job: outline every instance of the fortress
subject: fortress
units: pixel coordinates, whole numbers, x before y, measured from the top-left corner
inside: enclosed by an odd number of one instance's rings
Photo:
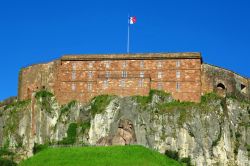
[[[241,76],[231,71],[218,67],[203,63],[202,58],[200,53],[152,53],[148,54],[119,54],[97,55],[63,55],[60,59],[44,64],[37,64],[22,69],[19,74],[18,99],[23,100],[32,98],[32,93],[42,89],[49,90],[55,94],[56,98],[60,104],[64,104],[70,101],[75,100],[85,103],[95,96],[105,94],[109,94],[121,96],[148,95],[150,89],[156,89],[171,93],[174,98],[181,101],[188,101],[199,102],[201,95],[210,92],[215,92],[221,95],[232,95],[244,98],[250,99],[250,79]]]

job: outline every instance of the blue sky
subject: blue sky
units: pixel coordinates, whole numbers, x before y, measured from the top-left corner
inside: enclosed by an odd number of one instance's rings
[[[131,27],[131,53],[161,52],[201,52],[203,57],[204,62],[223,67],[234,71],[246,77],[250,77],[250,9],[250,0],[134,0],[70,0],[66,1],[62,0],[0,0],[0,52],[1,62],[0,69],[1,73],[0,90],[0,100],[17,95],[18,73],[21,68],[31,64],[50,61],[58,58],[64,54],[83,54],[122,53],[126,53],[127,23],[127,18],[128,14],[137,16],[137,23]]]

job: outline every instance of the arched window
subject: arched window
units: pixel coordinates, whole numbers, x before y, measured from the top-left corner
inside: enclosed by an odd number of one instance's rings
[[[241,84],[241,92],[243,93],[247,93],[246,89],[247,91],[247,89],[245,85],[243,84]]]
[[[224,84],[220,83],[217,84],[217,89],[225,90],[226,88]]]

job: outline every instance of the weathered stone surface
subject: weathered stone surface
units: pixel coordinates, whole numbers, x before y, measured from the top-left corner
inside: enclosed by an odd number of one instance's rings
[[[172,98],[153,95],[152,101],[145,105],[141,105],[134,97],[114,97],[101,113],[91,114],[91,105],[84,105],[77,103],[69,107],[62,114],[62,108],[52,96],[49,102],[50,110],[39,104],[42,99],[34,99],[26,104],[18,107],[11,107],[1,111],[0,122],[0,141],[1,145],[8,143],[9,148],[17,153],[16,161],[17,160],[31,156],[34,143],[40,144],[49,143],[57,143],[67,136],[67,129],[71,123],[78,123],[77,132],[76,144],[103,145],[118,145],[139,144],[157,150],[162,153],[168,150],[177,151],[181,158],[190,157],[193,164],[198,165],[235,165],[244,166],[249,163],[249,155],[250,133],[249,122],[250,104],[245,102],[238,101],[230,98],[213,100],[206,103],[202,106],[195,104],[184,109],[181,107],[167,107],[162,111],[158,106],[162,103],[172,103]],[[90,120],[90,127],[85,130],[80,126]]]

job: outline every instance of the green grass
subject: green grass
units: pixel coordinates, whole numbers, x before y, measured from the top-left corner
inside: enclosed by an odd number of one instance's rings
[[[174,160],[166,157],[166,156],[155,151],[153,151],[141,146],[111,146],[107,147],[88,147],[54,148],[49,148],[42,151],[38,153],[34,156],[20,163],[20,166],[45,166],[43,165],[50,166],[177,166],[181,164]]]

